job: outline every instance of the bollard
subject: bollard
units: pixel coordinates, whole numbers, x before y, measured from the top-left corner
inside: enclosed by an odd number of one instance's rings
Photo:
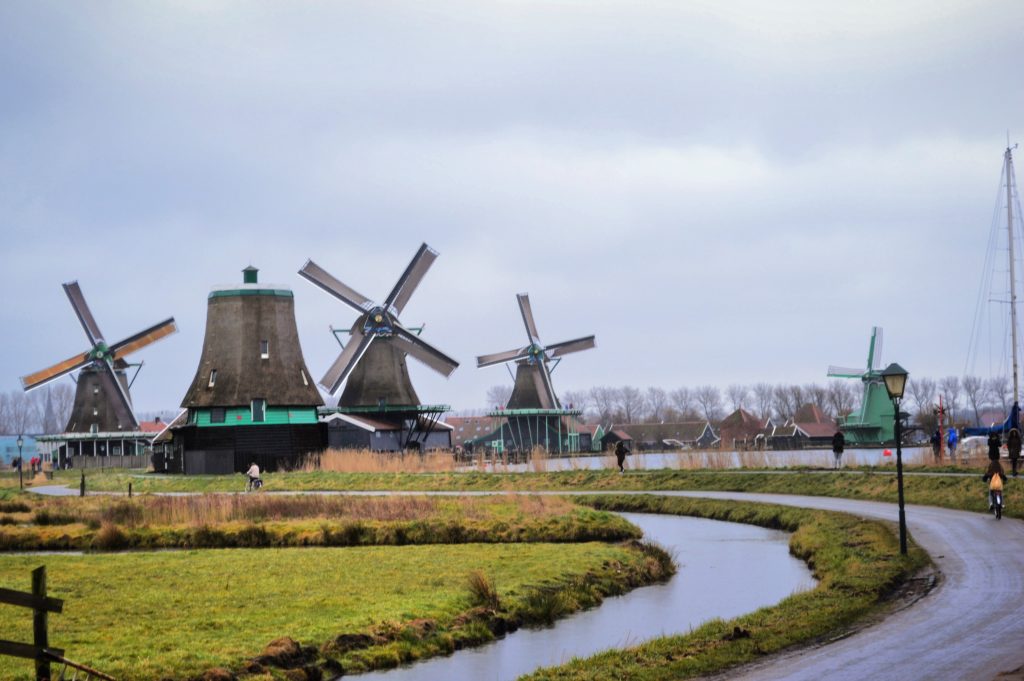
[[[80,489],[80,497],[85,497],[86,482],[85,480],[84,469],[81,474]]]
[[[132,484],[130,481],[128,484],[128,497],[131,498],[132,496]]]

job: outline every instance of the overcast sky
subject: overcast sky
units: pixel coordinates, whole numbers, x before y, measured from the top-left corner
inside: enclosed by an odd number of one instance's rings
[[[239,281],[243,266],[257,265],[262,280],[292,287],[306,364],[319,378],[339,351],[327,326],[350,326],[355,314],[295,274],[309,256],[369,298],[382,300],[423,240],[441,253],[404,312],[405,325],[427,322],[423,337],[463,363],[448,380],[409,360],[422,401],[482,408],[487,386],[510,382],[504,368],[475,369],[475,355],[510,349],[526,341],[514,294],[529,291],[543,341],[554,342],[595,333],[598,349],[571,356],[553,373],[558,392],[597,385],[680,386],[758,382],[824,382],[828,364],[863,365],[872,325],[885,327],[885,361],[898,361],[914,375],[962,374],[1006,139],[1024,141],[1024,2],[959,0],[579,2],[54,2],[9,0],[0,4],[0,330],[0,391],[20,388],[18,378],[87,348],[86,339],[59,284],[77,278],[105,335],[114,341],[173,314],[181,332],[133,356],[147,363],[132,391],[137,411],[177,408],[194,374],[202,347],[208,290],[215,284]]]

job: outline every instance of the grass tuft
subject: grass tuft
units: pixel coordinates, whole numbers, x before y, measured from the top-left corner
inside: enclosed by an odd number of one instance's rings
[[[470,602],[475,605],[496,610],[500,608],[500,600],[498,592],[492,580],[480,570],[475,570],[470,572],[467,578],[467,584],[470,596]]]

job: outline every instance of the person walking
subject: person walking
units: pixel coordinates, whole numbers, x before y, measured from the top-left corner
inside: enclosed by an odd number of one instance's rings
[[[934,460],[937,464],[940,460],[941,454],[941,438],[939,430],[936,429],[930,439],[930,442],[932,447]]]
[[[620,473],[624,473],[624,464],[625,458],[629,451],[621,439],[616,445],[615,454]]]
[[[947,439],[947,444],[949,452],[949,457],[952,463],[956,462],[955,456],[959,438],[958,437],[957,429],[951,426],[949,429]]]
[[[988,437],[987,443],[988,445],[988,458],[992,461],[998,461],[1000,457],[1001,438],[998,431],[993,430]]]
[[[1007,447],[1011,465],[1011,473],[1013,477],[1017,477],[1018,473],[1018,468],[1022,444],[1021,434],[1017,428],[1012,428],[1007,437]]]
[[[845,445],[845,437],[841,431],[837,430],[832,439],[832,449],[834,456],[834,469],[838,469],[842,466],[841,461]]]

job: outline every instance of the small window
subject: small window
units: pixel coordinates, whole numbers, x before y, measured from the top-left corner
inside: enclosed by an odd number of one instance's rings
[[[99,388],[98,386],[94,386],[93,390],[93,394],[96,395],[100,394],[99,393]]]
[[[303,369],[300,369],[300,373],[303,383],[304,387],[309,385],[307,377]]]
[[[94,423],[90,425],[90,432],[93,433],[98,433],[98,424]]]
[[[98,416],[98,408],[94,407],[93,410],[93,414],[94,416]]]
[[[269,359],[269,340],[260,340],[260,351],[261,359]]]
[[[252,401],[252,422],[256,423],[265,421],[266,403],[264,399],[258,398],[253,400]]]
[[[223,407],[212,407],[210,414],[210,423],[224,423],[226,419],[226,409]]]
[[[217,369],[211,369],[209,377],[208,386],[209,388],[213,388],[215,386],[217,375]]]

